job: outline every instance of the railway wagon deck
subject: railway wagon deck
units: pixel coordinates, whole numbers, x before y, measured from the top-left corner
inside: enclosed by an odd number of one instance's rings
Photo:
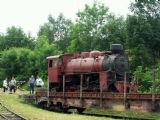
[[[47,91],[39,91],[36,93],[36,97],[37,103],[40,103],[46,101],[46,104],[55,105],[57,105],[63,108],[71,108],[73,107],[78,109],[85,108],[94,108],[111,109],[115,110],[116,108],[120,107],[124,109],[124,110],[139,111],[145,112],[150,111],[160,111],[160,94],[149,94],[131,93],[125,93],[127,94],[122,93],[118,93],[102,92],[104,93],[96,92],[82,92],[84,93],[78,92],[64,92],[66,93],[60,92],[52,92],[48,93]]]

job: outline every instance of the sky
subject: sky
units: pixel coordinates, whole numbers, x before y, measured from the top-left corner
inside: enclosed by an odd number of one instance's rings
[[[7,28],[12,26],[21,27],[25,33],[31,33],[32,36],[36,37],[38,31],[40,26],[47,22],[48,15],[51,14],[55,19],[61,12],[67,18],[72,20],[73,21],[74,21],[76,17],[76,13],[80,10],[81,11],[85,8],[85,4],[92,5],[94,1],[95,0],[0,0],[0,34],[3,33],[5,34]],[[125,16],[129,13],[129,9],[128,8],[132,0],[97,0],[109,7],[109,11],[114,13],[116,15],[120,15]]]

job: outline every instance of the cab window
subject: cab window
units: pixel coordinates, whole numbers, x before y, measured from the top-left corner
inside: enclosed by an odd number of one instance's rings
[[[49,60],[49,67],[53,67],[53,68],[57,66],[58,65],[62,65],[62,60],[60,59],[51,59],[53,60]]]
[[[51,64],[53,64],[53,60],[49,60],[49,67],[50,67],[54,66]]]

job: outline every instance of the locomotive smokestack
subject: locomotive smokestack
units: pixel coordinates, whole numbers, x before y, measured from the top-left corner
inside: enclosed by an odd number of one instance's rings
[[[123,46],[120,44],[112,44],[110,47],[111,52],[114,54],[123,54]]]

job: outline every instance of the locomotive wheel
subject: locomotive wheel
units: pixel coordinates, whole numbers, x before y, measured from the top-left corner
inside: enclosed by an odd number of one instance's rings
[[[55,110],[59,112],[63,112],[63,110],[62,103],[57,103],[56,107],[55,105]]]
[[[68,108],[63,108],[63,112],[66,113],[68,112]]]
[[[58,102],[54,107],[55,110],[59,112],[67,112],[68,111],[68,107],[62,106],[62,103]]]
[[[84,112],[85,108],[77,108],[77,112],[80,114],[82,114]]]
[[[38,106],[44,109],[48,108],[47,107],[47,102],[41,102],[37,104],[39,105]]]

